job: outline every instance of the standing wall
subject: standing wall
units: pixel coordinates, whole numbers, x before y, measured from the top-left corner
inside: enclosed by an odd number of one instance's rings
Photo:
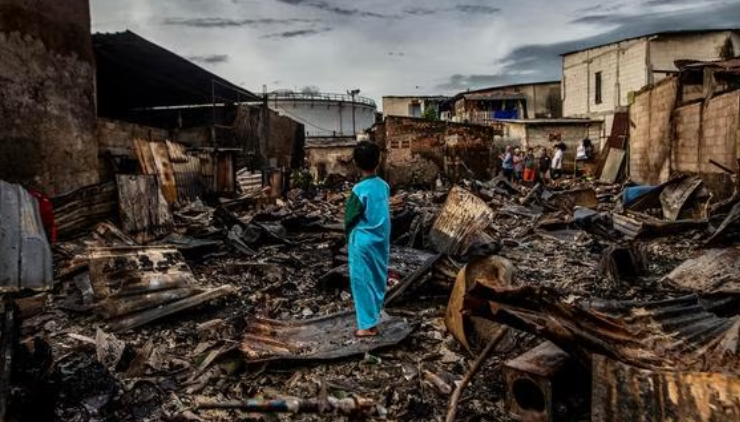
[[[95,134],[94,67],[90,31],[90,17],[88,0],[34,0],[0,0],[0,100],[0,179],[24,183],[34,183],[51,195],[60,194],[98,181],[98,151]]]

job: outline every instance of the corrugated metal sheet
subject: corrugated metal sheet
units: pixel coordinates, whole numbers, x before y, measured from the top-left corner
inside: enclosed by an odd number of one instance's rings
[[[654,422],[699,422],[736,421],[740,420],[740,377],[717,373],[675,372],[663,372],[641,369],[600,356],[595,356],[593,364],[592,415],[591,422],[631,422],[635,421]]]
[[[13,291],[25,288],[34,289],[46,289],[52,287],[53,275],[53,261],[50,247],[43,228],[37,202],[25,189],[21,186],[0,181],[0,292]]]
[[[740,250],[733,248],[713,249],[703,251],[697,256],[686,261],[672,271],[665,279],[681,290],[699,293],[717,293],[736,294],[740,293]]]
[[[442,210],[435,222],[430,233],[430,240],[439,253],[458,255],[464,253],[475,234],[482,232],[490,225],[494,217],[494,212],[484,201],[471,193],[459,187],[454,187],[450,192]]]
[[[375,337],[360,339],[355,338],[354,333],[356,329],[355,312],[348,311],[310,320],[298,321],[280,321],[255,318],[247,321],[246,328],[240,348],[248,362],[259,362],[279,360],[330,360],[365,353],[380,348],[397,344],[411,334],[413,327],[404,319],[385,315],[380,325],[380,334]]]
[[[689,296],[656,302],[602,301],[575,300],[553,289],[540,286],[529,286],[517,288],[492,287],[477,283],[465,298],[471,315],[489,318],[543,336],[589,365],[594,354],[600,354],[639,367],[653,370],[718,371],[740,373],[740,360],[737,356],[740,316],[723,317],[714,312],[723,309],[737,308],[737,301],[734,297],[708,298]]]

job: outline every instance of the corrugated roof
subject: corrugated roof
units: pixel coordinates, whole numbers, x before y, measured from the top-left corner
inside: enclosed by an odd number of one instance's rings
[[[51,250],[44,231],[36,199],[32,196],[21,186],[0,181],[0,292],[14,291],[22,289],[46,289],[52,287],[53,275],[53,264]]]
[[[259,100],[258,96],[200,67],[184,58],[129,31],[117,33],[93,35],[93,42],[97,65],[97,86],[99,111],[102,116],[117,117],[125,117],[130,110],[155,107],[169,107],[212,103],[214,98],[218,102],[250,101]]]

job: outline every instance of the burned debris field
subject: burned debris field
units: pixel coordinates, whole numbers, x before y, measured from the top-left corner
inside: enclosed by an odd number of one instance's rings
[[[317,0],[119,2],[112,0],[0,0],[0,422],[50,421],[73,422],[388,421],[455,422],[740,422],[740,41],[738,1],[532,2],[525,7],[429,0],[412,9],[404,2]]]

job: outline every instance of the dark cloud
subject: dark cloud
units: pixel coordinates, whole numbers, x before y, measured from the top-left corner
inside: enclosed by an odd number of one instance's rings
[[[427,16],[434,15],[442,11],[442,9],[419,8],[406,8],[408,9],[404,9],[404,13],[408,15],[415,16]]]
[[[673,6],[689,4],[694,4],[696,0],[649,0],[644,3],[644,5],[649,7],[668,6]]]
[[[226,54],[214,54],[210,55],[190,56],[189,55],[188,59],[194,62],[209,64],[217,64],[226,62],[229,60],[229,56]]]
[[[270,39],[278,38],[282,39],[300,37],[316,35],[321,33],[328,32],[332,30],[331,28],[320,28],[318,29],[306,29],[287,31],[276,33],[263,35],[261,38]]]
[[[397,18],[394,16],[381,14],[373,12],[361,10],[356,8],[346,8],[334,5],[322,0],[275,0],[279,2],[296,6],[304,6],[313,8],[334,14],[342,16],[370,17],[373,18]]]
[[[515,49],[496,64],[500,69],[497,73],[489,75],[453,75],[446,81],[438,85],[439,89],[455,90],[472,89],[495,85],[560,79],[562,71],[562,63],[561,54],[624,39],[663,31],[684,30],[719,29],[738,27],[737,17],[740,13],[740,0],[729,3],[719,4],[709,13],[702,7],[670,13],[644,13],[640,15],[621,15],[605,16],[600,14],[578,18],[576,22],[605,23],[616,25],[614,29],[592,37],[559,43],[523,46]]]
[[[164,25],[204,28],[226,28],[248,26],[273,25],[307,23],[317,22],[316,20],[292,18],[293,19],[275,19],[271,18],[251,19],[235,19],[219,17],[200,17],[196,18],[167,18],[163,20]]]
[[[501,12],[500,8],[482,5],[474,5],[465,4],[461,5],[454,6],[454,10],[459,11],[464,13],[477,14],[496,14]]]
[[[437,89],[452,91],[459,91],[484,87],[509,84],[513,81],[508,75],[498,74],[487,75],[477,74],[468,75],[456,74],[451,76],[446,82],[437,85]]]

